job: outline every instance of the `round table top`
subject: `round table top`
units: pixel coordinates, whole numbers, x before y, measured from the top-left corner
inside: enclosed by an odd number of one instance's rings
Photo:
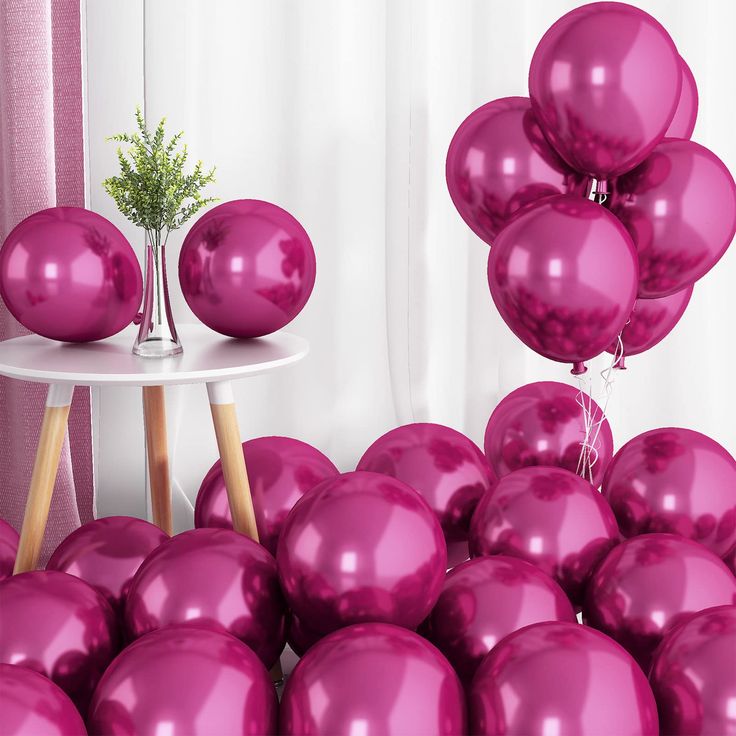
[[[0,342],[0,375],[27,381],[90,386],[99,385],[166,385],[202,383],[241,378],[262,373],[297,362],[308,353],[309,345],[305,339],[282,331],[258,339],[239,340],[223,336],[200,324],[176,326],[185,352],[181,355],[167,358],[145,358],[134,355],[131,350],[137,333],[137,327],[130,327],[107,339],[88,343],[62,343],[35,335],[23,336]]]

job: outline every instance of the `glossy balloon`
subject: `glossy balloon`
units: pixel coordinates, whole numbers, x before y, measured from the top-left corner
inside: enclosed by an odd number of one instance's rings
[[[446,548],[440,525],[428,504],[416,491],[400,481],[382,474],[353,471],[325,481],[308,492],[297,504],[287,518],[279,541],[277,559],[281,583],[290,608],[307,627],[322,634],[350,624],[368,621],[393,623],[415,629],[428,614],[440,593],[446,568]]]
[[[606,179],[620,175],[639,164],[662,138],[672,121],[681,93],[681,60],[672,40],[666,31],[654,18],[638,8],[623,3],[599,2],[576,8],[556,21],[543,36],[534,53],[529,71],[529,91],[533,109],[548,140],[571,167],[599,179]]]
[[[292,438],[274,436],[254,439],[243,443],[243,452],[246,462],[247,472],[255,510],[260,543],[275,556],[280,532],[287,515],[296,502],[309,490],[321,481],[339,474],[338,469],[323,453],[306,443]],[[201,485],[196,500],[194,520],[196,527],[218,527],[232,529],[232,519],[220,460],[210,468]]]
[[[203,214],[189,230],[181,249],[179,263],[179,278],[185,299],[196,316],[211,329],[226,335],[239,338],[252,338],[272,333],[291,322],[305,305],[314,286],[316,271],[315,253],[306,231],[294,217],[276,205],[258,200],[234,200],[220,205]]]
[[[295,615],[291,614],[288,619],[287,632],[287,642],[293,651],[300,657],[304,655],[308,649],[323,637],[323,635],[310,629],[301,622]]]
[[[0,581],[12,575],[19,542],[19,536],[16,530],[4,520],[0,519]]]
[[[268,736],[276,733],[277,707],[276,692],[261,661],[249,648],[228,634],[202,629],[175,626],[148,634],[127,647],[108,669],[95,692],[88,720],[89,733],[110,736],[152,736],[166,734],[193,736],[242,736],[251,735]]]
[[[55,682],[72,700],[81,712],[85,713],[91,695],[100,677],[117,652],[119,640],[115,615],[104,597],[88,584],[77,578],[57,571],[32,571],[13,576],[0,583],[0,662],[26,667],[39,672]]]
[[[87,732],[81,716],[68,696],[56,685],[44,676],[25,667],[6,664],[0,664],[0,732],[5,736],[86,736]]]
[[[491,250],[488,266],[488,279],[493,300],[505,322],[524,343],[540,354],[552,360],[576,363],[575,370],[581,372],[583,362],[603,352],[624,327],[633,306],[636,295],[638,273],[635,248],[621,223],[603,207],[588,200],[562,195],[545,200],[521,215],[502,231]]]
[[[483,498],[477,508],[471,525],[470,548],[472,556],[504,554],[522,558],[534,564],[557,581],[575,604],[579,603],[592,571],[617,542],[619,534],[614,515],[606,502],[593,486],[582,478],[561,468],[530,467],[518,470],[500,479],[494,491]]]
[[[140,306],[142,297],[142,275],[136,255],[122,233],[108,220],[94,212],[76,207],[53,207],[36,213],[26,218],[11,231],[0,250],[0,294],[12,315],[26,328],[45,337],[61,341],[80,342],[99,340],[115,334],[131,323]]]
[[[640,273],[638,295],[645,298],[663,297],[687,287],[707,273],[725,253],[736,232],[736,185],[730,172],[717,156],[704,147],[690,140],[664,140],[638,168],[617,180],[612,210],[621,220],[629,232],[637,249]]]
[[[555,620],[576,622],[576,616],[568,599],[555,581],[536,567],[518,558],[496,555],[473,559],[461,564],[448,573],[440,596],[427,621],[425,634],[448,659],[464,682],[469,684],[483,658],[508,634],[532,623]]]
[[[720,444],[700,432],[679,428],[661,428],[642,433],[630,441],[619,450],[609,468],[602,489],[616,516],[622,535],[629,537],[648,532],[668,532],[695,539],[719,556],[725,556],[736,544],[736,461]]]
[[[620,336],[623,349],[623,356],[619,362],[618,367],[625,367],[623,362],[625,357],[639,354],[653,347],[663,340],[676,326],[689,303],[693,290],[693,286],[689,286],[668,296],[655,299],[637,299],[632,310],[630,317]],[[618,338],[606,350],[611,354],[616,354],[618,349]]]
[[[665,637],[655,656],[650,678],[659,709],[662,733],[674,736],[696,734],[736,734],[736,715],[733,704],[736,698],[736,606],[720,606],[700,612],[678,627]]]
[[[684,59],[680,58],[682,77],[682,85],[679,99],[675,114],[666,132],[665,137],[670,138],[690,139],[692,135],[696,122],[699,101],[697,85],[691,70]]]
[[[516,736],[548,736],[553,733],[568,736],[591,736],[596,733],[620,736],[658,736],[658,722],[656,704],[645,675],[626,651],[609,638],[590,628],[569,622],[547,622],[534,624],[508,636],[483,661],[472,684],[469,698],[471,730],[472,734]]]
[[[586,622],[617,640],[635,657],[644,670],[648,671],[652,653],[667,632],[694,613],[710,607],[736,603],[736,579],[721,560],[699,543],[672,534],[654,533],[625,540],[608,555],[595,572],[588,587],[583,613]]]
[[[577,472],[585,431],[585,422],[578,389],[567,384],[547,381],[528,384],[516,389],[501,400],[492,413],[486,428],[484,444],[486,456],[499,477],[527,466],[558,466],[573,472]],[[597,403],[586,395],[584,399],[586,406],[590,405],[592,420],[600,423],[600,429],[596,440],[593,444],[595,461],[591,469],[593,485],[599,486],[613,453],[613,439],[609,423]]]
[[[399,479],[419,492],[429,504],[439,519],[446,539],[450,541],[461,541],[468,538],[470,520],[480,497],[494,486],[495,477],[483,454],[471,440],[459,432],[446,426],[428,423],[413,423],[396,428],[383,435],[368,448],[358,463],[357,470],[382,473]]]
[[[372,623],[352,626],[331,634],[309,650],[287,681],[281,704],[280,729],[283,735],[334,734],[421,734],[425,736],[466,734],[466,717],[464,695],[456,674],[438,650],[413,632],[393,625]]]
[[[148,554],[169,536],[158,527],[141,519],[124,516],[114,516],[98,519],[83,525],[66,537],[56,549],[46,565],[46,569],[69,573],[87,582],[103,594],[116,612],[122,616],[126,596],[134,575]]]
[[[226,529],[195,529],[177,535],[166,541],[150,554],[135,575],[127,597],[125,613],[127,627],[131,636],[136,637],[171,624],[186,624],[226,630],[248,645],[269,668],[275,663],[285,644],[285,605],[279,586],[275,560],[262,546],[242,534]]]
[[[475,233],[490,245],[500,231],[522,207],[550,195],[567,193],[576,176],[551,148],[544,137],[531,109],[530,100],[525,97],[507,97],[487,103],[470,114],[463,122],[454,135],[447,154],[446,169],[447,184],[453,203],[464,220]]]

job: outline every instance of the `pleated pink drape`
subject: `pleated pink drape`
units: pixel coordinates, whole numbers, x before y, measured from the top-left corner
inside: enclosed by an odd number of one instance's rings
[[[19,221],[38,210],[57,205],[78,206],[85,205],[80,6],[80,0],[0,0],[0,236],[2,240]],[[0,378],[0,516],[20,530],[46,395],[46,386]],[[80,524],[94,517],[91,423],[89,388],[76,388],[41,556],[42,565],[58,542]],[[26,333],[0,301],[0,341]]]

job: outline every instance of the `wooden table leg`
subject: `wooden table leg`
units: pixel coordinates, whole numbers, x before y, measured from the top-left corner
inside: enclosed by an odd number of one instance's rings
[[[50,384],[48,390],[44,415],[33,468],[15,564],[14,574],[36,569],[46,526],[62,448],[74,387],[70,384]]]
[[[227,381],[207,383],[209,400],[229,503],[234,529],[258,541],[258,534],[254,509],[246,469],[231,383]]]
[[[144,386],[142,390],[146,440],[148,472],[150,481],[153,522],[169,535],[173,533],[171,487],[169,465],[164,386]]]

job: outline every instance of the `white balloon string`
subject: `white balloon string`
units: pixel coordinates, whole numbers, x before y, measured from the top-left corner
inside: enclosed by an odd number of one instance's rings
[[[616,348],[609,364],[600,374],[603,381],[603,399],[601,407],[594,408],[592,378],[586,379],[585,374],[578,376],[579,391],[577,397],[577,402],[583,413],[583,438],[581,442],[581,450],[578,462],[577,473],[590,482],[593,483],[593,469],[598,460],[598,452],[596,448],[603,423],[606,419],[607,410],[612,393],[615,377],[615,367],[624,354],[622,339],[619,334],[617,341]]]

